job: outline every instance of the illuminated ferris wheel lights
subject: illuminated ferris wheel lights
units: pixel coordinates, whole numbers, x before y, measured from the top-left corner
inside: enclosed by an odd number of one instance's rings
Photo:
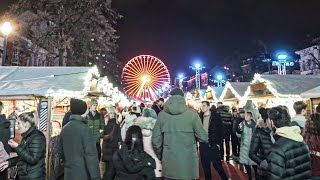
[[[150,81],[150,80],[149,76],[145,75],[143,76],[142,77],[142,81],[144,84]]]

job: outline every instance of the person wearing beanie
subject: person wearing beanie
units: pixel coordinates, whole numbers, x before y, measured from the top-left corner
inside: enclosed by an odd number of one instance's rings
[[[104,134],[103,130],[104,132],[105,123],[104,118],[97,110],[98,103],[97,100],[93,99],[90,101],[90,105],[89,110],[87,110],[86,116],[88,120],[88,125],[91,130],[91,132],[95,139],[98,156],[99,162],[101,158],[101,147],[100,140],[103,138]]]
[[[200,118],[197,112],[187,107],[183,92],[180,88],[175,88],[170,93],[170,97],[164,104],[164,110],[159,113],[158,118],[153,129],[152,141],[153,147],[157,156],[162,162],[163,176],[167,179],[195,179],[199,177],[199,166],[197,150],[197,141],[202,142],[208,142],[208,134],[202,126]]]
[[[64,164],[64,179],[82,179],[99,180],[101,179],[100,174],[99,163],[96,148],[96,144],[94,138],[90,129],[87,124],[88,120],[82,116],[87,111],[87,107],[86,102],[78,99],[71,99],[70,104],[70,109],[72,114],[70,117],[70,122],[65,125],[62,130],[60,136],[59,155]]]

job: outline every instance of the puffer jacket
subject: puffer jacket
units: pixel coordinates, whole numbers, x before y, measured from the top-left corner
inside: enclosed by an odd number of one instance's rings
[[[216,113],[218,114],[217,118],[221,121],[222,121],[223,124],[226,129],[226,130],[230,130],[231,132],[232,128],[233,117],[232,115],[230,111],[229,112],[229,107],[227,106],[222,106],[218,108],[217,107]]]
[[[2,142],[7,153],[10,153],[11,149],[12,148],[8,145],[7,141],[8,142],[10,138],[10,121],[7,120],[5,116],[6,115],[0,115],[0,141]]]
[[[90,111],[87,118],[88,120],[88,125],[91,131],[91,132],[95,139],[96,143],[100,143],[100,139],[103,137],[104,133],[105,122],[103,117],[96,111],[95,117]]]
[[[118,152],[113,155],[113,161],[114,167],[116,170],[116,179],[119,180],[153,180],[155,179],[155,175],[154,170],[156,168],[156,164],[154,159],[148,154],[145,152],[129,152],[127,148],[126,144],[123,143],[121,147],[122,147]]]
[[[115,118],[111,118],[113,119],[108,120],[107,126],[105,126],[104,133],[103,143],[102,148],[102,152],[103,156],[102,157],[102,161],[106,162],[107,161],[111,161],[112,159],[113,154],[118,151],[119,147],[119,142],[121,142],[122,141],[121,136],[121,132],[119,124],[116,123],[116,119]]]
[[[291,180],[303,180],[311,178],[311,165],[309,151],[307,145],[303,142],[303,138],[300,134],[300,127],[296,126],[291,127],[284,127],[276,129],[276,135],[275,137],[276,141],[273,145],[267,158],[266,166],[263,166],[263,168],[267,168],[268,178],[274,180],[282,179]]]
[[[135,125],[139,126],[142,130],[143,138],[144,151],[148,153],[155,161],[156,162],[156,166],[155,173],[156,177],[162,177],[162,166],[161,162],[157,157],[155,152],[152,146],[152,131],[157,120],[151,117],[139,117],[134,121],[134,125]]]
[[[263,121],[264,120],[259,120],[258,123],[258,125],[254,132],[252,136],[250,148],[249,152],[249,156],[253,161],[259,165],[264,160],[266,159],[273,144],[272,139],[274,137],[270,137],[272,136],[271,131],[266,125]],[[261,169],[260,166],[258,168],[258,174],[261,176],[267,176],[267,172],[262,168]]]
[[[18,156],[14,158],[8,159],[9,167],[17,166],[17,172],[18,172],[17,176],[19,180],[42,180],[46,179],[46,168],[45,164],[46,152],[46,141],[45,137],[43,133],[36,129],[36,127],[31,127],[29,130],[22,134],[22,142],[15,150]]]
[[[239,128],[236,134],[238,138],[241,137],[240,150],[240,156],[239,160],[241,164],[248,165],[254,165],[256,164],[253,160],[249,158],[249,153],[252,136],[252,135],[255,130],[256,123],[252,120],[251,123],[246,122],[248,121],[244,121],[240,124],[242,124],[242,128]]]

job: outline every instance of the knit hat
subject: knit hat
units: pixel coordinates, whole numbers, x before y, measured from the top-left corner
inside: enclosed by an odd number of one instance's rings
[[[240,113],[245,113],[245,110],[244,109],[240,109],[239,112]]]
[[[175,88],[171,90],[170,94],[171,96],[175,95],[179,95],[184,97],[184,92],[179,88]]]
[[[71,113],[77,115],[81,115],[85,113],[87,109],[87,105],[86,102],[83,101],[78,99],[73,99],[73,97],[70,101],[70,107]]]
[[[156,113],[153,109],[149,108],[144,108],[143,111],[143,117],[151,117],[156,119],[157,118],[157,114]]]
[[[98,101],[94,99],[93,98],[90,102],[90,106],[94,105],[98,105]]]

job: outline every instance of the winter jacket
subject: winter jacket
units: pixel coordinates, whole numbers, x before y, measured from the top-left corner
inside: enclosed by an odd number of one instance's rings
[[[290,127],[291,126],[299,126],[301,130],[301,135],[303,135],[305,124],[306,120],[305,116],[299,115],[297,115],[291,119]]]
[[[199,169],[198,167],[199,163],[197,149],[197,141],[202,142],[208,142],[208,134],[201,124],[201,121],[197,112],[187,107],[186,104],[185,98],[179,95],[173,95],[164,103],[164,110],[159,113],[153,132],[152,140],[153,146],[158,158],[162,161],[163,176],[172,179],[196,179],[199,175]]]
[[[268,174],[268,178],[274,180],[280,179],[293,180],[303,180],[307,179],[311,177],[311,165],[309,151],[307,145],[303,142],[303,138],[300,134],[300,128],[297,126],[293,126],[291,127],[283,127],[276,130],[275,137],[276,141],[271,148],[270,153],[267,158],[267,162],[262,167],[267,169]],[[261,163],[264,164],[264,162]]]
[[[151,117],[139,117],[134,121],[134,125],[135,125],[139,126],[142,130],[143,138],[144,151],[146,152],[155,160],[156,164],[155,173],[156,177],[162,177],[162,165],[160,160],[158,159],[152,146],[152,131],[157,120]]]
[[[0,141],[2,142],[7,153],[10,153],[11,151],[11,147],[9,146],[7,142],[10,140],[10,121],[8,121],[5,116],[6,115],[0,115]]]
[[[91,131],[87,124],[87,119],[86,119],[79,115],[71,115],[70,121],[62,130],[60,136],[60,140],[59,153],[62,160],[64,164],[64,179],[67,180],[101,180],[99,169],[99,165],[96,147],[96,141],[95,141]]]
[[[70,121],[70,117],[72,114],[70,110],[69,112],[65,113],[65,116],[63,117],[62,126],[63,127]]]
[[[125,115],[125,120],[124,118],[125,123],[121,130],[121,135],[124,142],[126,134],[126,133],[129,127],[133,125],[134,120],[138,117],[139,117],[139,114],[133,112],[129,112],[129,113]]]
[[[309,148],[310,151],[311,163],[312,172],[312,176],[320,176],[320,155],[319,157],[320,151],[320,137],[318,136],[305,134],[304,137],[304,139]]]
[[[240,148],[240,158],[239,160],[241,164],[248,165],[255,165],[256,163],[249,158],[249,153],[251,142],[252,137],[253,133],[255,130],[256,123],[252,120],[250,124],[246,121],[241,122],[242,126],[237,132],[236,135],[239,137],[241,137]]]
[[[46,166],[45,162],[46,156],[46,140],[44,134],[40,131],[35,128],[37,127],[30,127],[26,132],[22,134],[22,138],[21,143],[15,150],[18,156],[8,160],[9,164],[9,167],[17,166],[17,172],[18,172],[17,176],[19,180],[42,180],[46,179]]]
[[[157,104],[153,104],[151,107],[157,114],[157,115],[162,111],[158,105]]]
[[[116,119],[114,118],[110,119],[109,118],[107,125],[105,126],[104,133],[102,148],[102,161],[106,162],[107,161],[111,161],[112,159],[113,154],[119,150],[119,142],[121,142],[122,141],[121,136],[121,130],[119,124],[116,123]]]
[[[209,143],[211,146],[215,145],[219,145],[223,140],[225,132],[225,129],[221,121],[217,118],[218,114],[214,111],[211,111],[210,121],[209,126],[208,133],[209,139]],[[202,111],[199,115],[202,123],[203,123],[204,115],[204,114]]]
[[[91,131],[91,132],[95,139],[96,143],[100,143],[100,139],[102,138],[104,134],[103,132],[105,124],[104,118],[96,111],[96,113],[94,117],[91,111],[89,111],[88,116],[88,125]]]
[[[232,130],[235,135],[238,130],[239,124],[244,121],[244,118],[241,118],[239,115],[239,117],[235,119],[233,123],[233,127]]]
[[[273,144],[271,137],[272,136],[271,131],[261,119],[259,122],[258,120],[258,125],[254,132],[252,136],[250,148],[249,153],[249,158],[253,160],[256,164],[260,165],[261,162],[266,159]],[[259,165],[258,170],[258,174],[262,176],[267,176],[267,172],[262,168],[261,169]]]
[[[230,130],[231,132],[232,128],[233,115],[230,113],[229,108],[228,106],[222,106],[216,109],[216,113],[219,114],[215,117],[219,119],[220,122],[221,120],[223,124],[226,129],[226,130]]]
[[[154,180],[155,178],[154,169],[156,168],[156,164],[154,159],[148,154],[145,152],[129,152],[126,145],[123,143],[120,150],[113,155],[113,163],[114,167],[116,170],[116,179],[119,180]]]

